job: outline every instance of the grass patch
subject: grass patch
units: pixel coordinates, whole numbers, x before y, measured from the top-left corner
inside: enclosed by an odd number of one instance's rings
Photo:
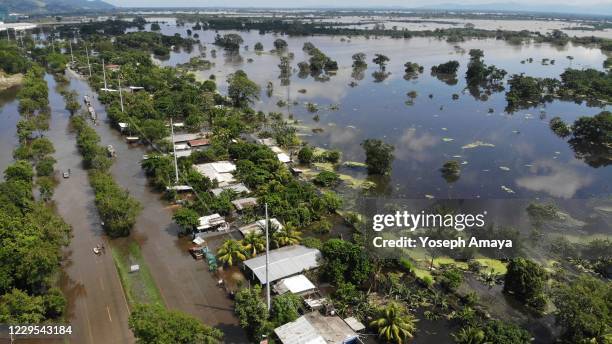
[[[455,260],[455,259],[447,257],[437,257],[433,259],[433,263],[434,267],[438,268],[442,265],[453,265],[458,268],[460,269],[467,270],[469,265],[465,262],[460,262]]]
[[[497,274],[506,274],[507,270],[507,267],[505,263],[501,262],[500,260],[488,258],[478,258],[474,260],[477,261],[482,265],[485,266],[487,270],[491,270],[491,269]]]
[[[132,306],[136,303],[158,304],[164,306],[164,303],[161,294],[158,289],[148,267],[145,263],[139,246],[136,242],[130,241],[124,245],[111,242],[111,253],[115,264],[118,270],[120,279],[129,304]],[[139,271],[130,273],[130,266],[134,264],[138,264],[140,267]]]

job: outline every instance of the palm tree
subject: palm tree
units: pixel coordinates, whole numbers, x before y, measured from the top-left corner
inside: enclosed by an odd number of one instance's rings
[[[288,223],[285,228],[277,231],[273,234],[273,238],[272,240],[276,247],[280,247],[299,244],[301,241],[301,234],[303,234]]]
[[[416,326],[415,324],[417,320],[413,315],[408,313],[404,307],[398,303],[392,302],[387,305],[386,307],[379,309],[378,318],[370,322],[370,326],[376,328],[379,338],[382,338],[387,341],[393,343],[401,344],[406,342],[406,340],[413,337],[416,330]]]
[[[231,239],[225,241],[217,251],[217,255],[220,261],[230,266],[241,261],[244,261],[247,257],[244,251],[244,249],[240,241],[232,240]]]
[[[265,250],[265,240],[262,233],[251,232],[246,235],[242,241],[242,245],[245,251],[247,251],[251,256],[255,256],[259,252]]]
[[[452,334],[453,340],[454,338],[455,343],[460,344],[481,344],[485,343],[485,336],[484,331],[480,329],[472,326],[468,326],[461,329],[456,333]]]

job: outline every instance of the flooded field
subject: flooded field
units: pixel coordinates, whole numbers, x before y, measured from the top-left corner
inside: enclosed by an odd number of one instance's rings
[[[253,32],[239,32],[250,49],[241,49],[239,54],[227,54],[213,45],[214,31],[199,31],[199,37],[203,47],[194,46],[192,51],[173,52],[168,59],[158,62],[164,65],[174,65],[187,62],[192,56],[202,56],[215,64],[211,69],[195,72],[200,79],[206,79],[214,73],[220,92],[226,92],[226,76],[242,68],[262,89],[261,97],[254,107],[259,110],[289,113],[297,120],[302,139],[313,145],[342,151],[344,161],[363,161],[364,157],[359,143],[366,138],[380,138],[394,145],[396,158],[391,178],[378,185],[382,193],[396,197],[477,198],[537,197],[582,198],[610,194],[612,172],[606,167],[594,168],[576,158],[571,148],[548,128],[548,120],[556,115],[567,121],[572,121],[580,116],[591,116],[611,107],[589,107],[571,102],[558,101],[507,114],[504,92],[494,93],[486,98],[473,96],[467,91],[464,77],[471,48],[483,49],[485,62],[507,70],[509,75],[521,73],[538,77],[558,77],[568,67],[601,69],[606,57],[598,48],[568,45],[564,47],[541,44],[512,45],[499,40],[472,40],[455,44],[431,38],[396,39],[316,36],[310,37],[283,37],[288,43],[294,69],[288,84],[279,79],[279,55],[267,51],[273,48],[272,43],[278,36]],[[324,79],[298,75],[296,63],[309,60],[301,45],[308,40],[339,64],[338,72]],[[456,84],[450,85],[430,75],[430,66],[455,59],[461,63]],[[459,160],[462,165],[461,179],[451,184],[446,183],[437,170],[449,159]],[[385,54],[391,59],[386,69],[389,74],[385,80],[376,80],[372,74],[379,68],[370,61],[375,53]],[[425,72],[416,79],[404,80],[404,65],[408,60],[425,66]],[[361,51],[367,55],[368,69],[358,74],[353,73],[351,55]],[[163,34],[185,33],[190,26],[178,27],[168,23],[161,25]],[[341,167],[340,172],[359,178],[365,178],[364,169]],[[256,42],[262,42],[265,52],[258,54],[252,48]],[[272,95],[267,97],[265,84],[273,83]],[[317,112],[307,110],[307,103],[316,104]],[[289,102],[289,107],[277,107],[278,100]],[[543,64],[542,59],[555,60],[554,64]],[[458,99],[452,100],[452,94],[458,94]],[[216,56],[210,53],[217,48]],[[533,58],[532,64],[524,61]]]

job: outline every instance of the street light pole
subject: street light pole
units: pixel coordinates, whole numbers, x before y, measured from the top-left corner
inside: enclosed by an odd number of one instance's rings
[[[269,225],[268,210],[267,203],[265,203],[265,214],[266,220],[265,224],[266,244],[266,260],[265,258],[266,266],[266,294],[267,306],[268,312],[271,308],[270,293],[269,269]]]

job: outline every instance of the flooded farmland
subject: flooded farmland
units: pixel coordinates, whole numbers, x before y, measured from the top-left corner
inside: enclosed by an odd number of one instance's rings
[[[213,68],[194,72],[202,80],[214,74],[220,91],[225,93],[227,75],[241,69],[262,87],[261,98],[254,106],[258,110],[288,113],[296,120],[303,140],[316,146],[341,150],[344,161],[363,161],[364,157],[359,143],[366,138],[379,138],[394,145],[396,158],[391,178],[378,187],[388,196],[416,198],[430,197],[443,198],[525,198],[530,197],[583,198],[610,194],[612,173],[608,167],[595,168],[576,158],[574,152],[564,140],[558,138],[548,127],[549,118],[557,116],[568,122],[582,116],[592,116],[611,106],[593,107],[560,100],[511,113],[506,112],[505,92],[496,92],[485,97],[470,95],[464,77],[469,57],[467,53],[470,49],[483,49],[485,63],[505,69],[509,75],[522,73],[537,77],[558,77],[568,67],[601,69],[606,56],[596,47],[568,45],[564,47],[542,44],[511,45],[504,41],[489,39],[450,43],[433,38],[418,38],[406,39],[316,36],[310,37],[281,37],[288,42],[288,52],[295,54],[291,63],[294,68],[288,83],[279,79],[279,55],[267,51],[273,48],[272,42],[281,36],[259,34],[255,32],[239,32],[249,49],[241,49],[238,54],[229,54],[217,49],[216,54],[212,54],[215,31],[199,31],[199,37],[203,47],[194,46],[192,51],[173,52],[167,60],[158,61],[165,66],[188,62],[191,57],[200,56],[214,63]],[[323,78],[299,75],[296,64],[309,58],[302,48],[303,42],[310,42],[340,64],[338,72]],[[429,74],[430,66],[456,59],[460,64],[457,83],[450,85]],[[460,161],[462,170],[461,179],[449,185],[438,171],[444,162],[451,159]],[[377,52],[390,57],[385,80],[376,80],[373,74],[379,68],[370,61]],[[405,80],[403,66],[408,60],[425,66],[425,72],[414,79]],[[353,73],[351,56],[359,51],[367,54],[368,68],[360,73]],[[161,25],[163,34],[184,33],[191,26],[177,27],[170,22]],[[358,168],[341,167],[339,172],[365,179],[365,171]],[[264,53],[254,52],[252,48],[258,41],[264,45]],[[273,83],[272,96],[266,95],[265,84]],[[280,99],[287,102],[289,107],[276,106]],[[316,105],[317,111],[307,108],[308,102]]]

